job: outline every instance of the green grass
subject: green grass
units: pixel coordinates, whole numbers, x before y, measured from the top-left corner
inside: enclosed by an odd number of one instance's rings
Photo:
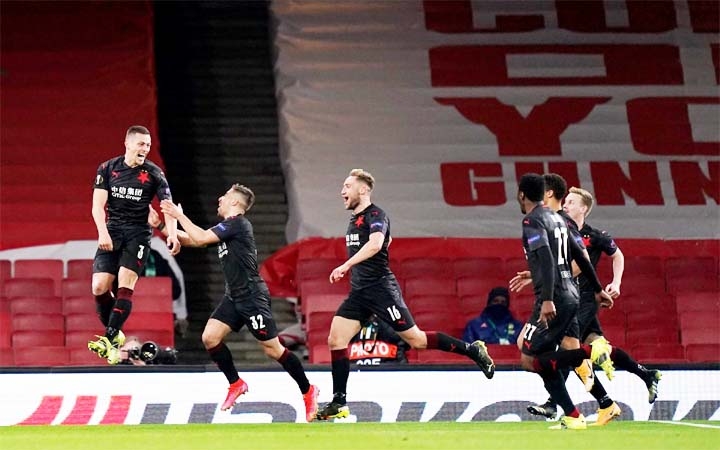
[[[492,450],[564,448],[602,450],[607,449],[717,449],[720,441],[720,425],[716,422],[695,422],[711,424],[716,427],[712,429],[661,423],[628,421],[613,423],[605,427],[576,431],[547,430],[549,424],[540,422],[510,423],[481,422],[463,423],[450,422],[402,423],[224,424],[153,425],[116,426],[17,426],[0,428],[0,448],[4,450],[24,449],[117,450],[251,449],[330,449],[334,450],[419,449],[475,449]]]

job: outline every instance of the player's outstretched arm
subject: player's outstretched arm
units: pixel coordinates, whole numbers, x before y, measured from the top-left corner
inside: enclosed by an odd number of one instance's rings
[[[216,243],[220,241],[219,237],[214,232],[209,229],[206,230],[201,228],[195,224],[185,215],[180,207],[169,200],[162,200],[160,206],[163,213],[178,220],[187,235],[196,245],[192,246],[204,246]]]

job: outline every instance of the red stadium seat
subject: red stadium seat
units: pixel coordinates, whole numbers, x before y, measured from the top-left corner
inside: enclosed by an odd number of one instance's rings
[[[62,260],[50,259],[24,260],[19,259],[14,262],[14,278],[48,278],[53,280],[55,289],[54,294],[60,296],[61,294],[61,281],[64,276],[64,263]]]
[[[39,346],[65,346],[65,335],[64,331],[58,330],[38,330],[34,331],[28,330],[22,331],[15,331],[12,336],[12,345],[15,349]]]
[[[528,270],[527,258],[523,257],[514,257],[505,259],[505,271],[509,277],[507,281],[511,278],[514,277],[517,272]]]
[[[133,311],[125,323],[123,329],[125,331],[136,330],[174,330],[174,322],[172,313],[137,312]]]
[[[456,294],[456,286],[454,278],[439,278],[424,277],[420,278],[411,278],[405,280],[405,289],[404,293],[406,297],[435,295],[452,295]]]
[[[299,295],[302,297],[309,295],[328,294],[341,294],[347,296],[350,290],[349,276],[345,276],[341,281],[334,283],[329,282],[328,278],[303,280],[298,287]]]
[[[487,305],[487,295],[476,294],[478,295],[467,295],[460,298],[461,313],[467,318],[469,315],[473,317],[479,315],[482,311]]]
[[[661,343],[676,344],[680,343],[680,334],[677,322],[666,321],[655,326],[654,323],[652,327],[642,326],[628,327],[625,334],[626,338],[626,346],[631,347],[637,345],[643,345],[653,343]]]
[[[472,295],[483,295],[487,296],[492,289],[496,287],[508,287],[508,280],[501,278],[469,277],[457,278],[457,294],[461,297]]]
[[[86,346],[83,348],[74,348],[66,347],[69,357],[68,365],[77,366],[107,366],[107,360],[88,350]]]
[[[496,365],[501,365],[520,364],[520,351],[514,343],[510,345],[490,344],[486,344],[488,352]]]
[[[337,259],[306,259],[297,261],[296,274],[295,281],[299,284],[302,280],[315,279],[323,279],[327,280],[332,270],[340,265],[345,261]]]
[[[465,325],[465,318],[451,311],[443,310],[434,310],[432,311],[421,311],[413,312],[413,317],[418,327],[425,331],[438,331],[443,332],[453,337],[461,339]]]
[[[94,336],[99,333],[97,333],[85,330],[80,330],[78,331],[75,330],[71,331],[66,331],[65,336],[64,345],[69,349],[79,349],[87,351],[87,345],[88,341],[94,340],[98,339]]]
[[[38,297],[32,296],[30,297],[15,297],[10,299],[10,309],[12,314],[28,313],[35,314],[33,313],[52,314],[54,313],[59,314],[63,314],[63,305],[61,297]]]
[[[322,344],[327,345],[327,339],[331,323],[334,316],[334,312],[318,311],[307,315],[305,327],[306,331],[308,348],[312,348],[312,345],[317,344]]]
[[[671,295],[663,293],[657,294],[644,293],[638,294],[628,294],[624,293],[615,301],[615,307],[621,307],[625,312],[627,317],[636,313],[641,313],[648,310],[654,310],[663,312],[672,315],[676,310],[675,297]],[[624,283],[621,289],[624,289]]]
[[[12,324],[10,314],[7,312],[0,312],[0,349],[11,348]]]
[[[648,309],[643,311],[638,311],[630,313],[626,316],[627,329],[639,329],[652,328],[659,334],[669,334],[677,331],[678,318],[673,309],[672,310]],[[648,324],[652,324],[651,328]]]
[[[720,344],[690,344],[685,346],[685,353],[686,359],[690,362],[705,362],[720,363]]]
[[[171,296],[163,295],[157,295],[145,293],[133,295],[132,304],[132,313],[140,312],[155,313],[172,313],[172,304],[173,300]]]
[[[327,342],[323,344],[317,344],[313,345],[310,349],[309,356],[309,362],[312,364],[327,364],[331,362],[330,351]]]
[[[678,344],[658,343],[644,344],[632,346],[631,354],[636,361],[643,363],[655,364],[660,363],[682,363],[686,362],[685,351],[682,345]]]
[[[59,330],[64,332],[65,328],[64,318],[62,314],[27,314],[21,313],[12,315],[12,325],[14,332],[27,330],[32,331],[43,330],[47,331],[54,330]]]
[[[633,277],[637,276],[654,277],[660,279],[664,278],[664,264],[662,258],[655,256],[629,256],[625,255],[625,265],[624,276],[628,276]]]
[[[629,275],[623,277],[623,282],[621,287],[622,295],[660,295],[665,293],[665,282],[663,278],[641,274],[633,275],[627,274]]]
[[[335,312],[338,308],[342,301],[346,298],[347,294],[322,294],[318,295],[310,295],[302,297],[301,308],[302,314],[306,315],[318,311]]]
[[[11,278],[12,276],[12,262],[9,260],[0,260],[0,282]]]
[[[434,312],[432,311],[448,312],[460,316],[463,314],[459,298],[452,295],[431,295],[427,296],[415,296],[406,298],[406,302],[412,314],[415,314],[421,312]]]
[[[413,362],[413,364],[450,364],[454,365],[475,364],[472,360],[465,356],[459,354],[437,350],[419,350],[417,353],[417,357]]]
[[[63,314],[67,316],[71,314],[96,314],[96,308],[94,298],[93,296],[88,295],[84,296],[67,297],[63,298]]]
[[[172,282],[171,278],[166,276],[152,277],[143,277],[138,278],[138,279],[134,289],[134,295],[146,295],[163,296],[172,299]]]
[[[10,298],[14,297],[31,296],[55,296],[55,284],[53,280],[49,278],[17,278],[17,277],[4,282],[4,291],[3,296]]]
[[[620,347],[625,347],[626,341],[625,327],[623,325],[609,324],[603,324],[602,326],[604,335],[609,342],[613,345]]]
[[[10,299],[6,297],[2,296],[0,296],[0,313],[9,313],[10,311]]]
[[[14,358],[14,352],[12,348],[4,348],[0,347],[0,367],[11,367],[15,365]]]
[[[68,279],[63,279],[61,284],[62,288],[62,294],[63,298],[71,297],[86,296],[92,296],[92,292],[91,279],[87,278],[66,278]]]
[[[498,257],[478,257],[474,258],[467,258],[457,259],[453,262],[453,266],[456,278],[468,277],[485,278],[506,279],[508,280],[514,276],[514,274],[510,274],[505,271],[504,261]]]
[[[83,279],[90,281],[93,273],[93,259],[75,259],[73,260],[67,260],[67,274],[66,278]]]
[[[607,308],[603,308],[599,309],[598,316],[601,324],[610,323],[618,324],[624,326],[626,323],[626,317],[625,312],[620,308],[616,308],[614,307],[609,309]]]
[[[667,291],[671,293],[677,293],[691,291],[720,291],[720,279],[718,276],[718,266],[717,259],[712,257],[671,257],[666,260],[666,275]]]
[[[510,309],[514,317],[522,322],[526,322],[530,317],[534,308],[535,300],[534,294],[532,294],[531,290],[526,287],[526,291],[523,295],[516,298],[512,298],[510,302]]]
[[[720,317],[720,292],[678,292],[676,296],[676,306],[678,314],[687,311],[703,311],[711,314],[715,314],[715,317]]]
[[[96,313],[71,313],[65,315],[65,324],[67,332],[76,331],[81,331],[93,334],[97,334],[99,335],[104,334],[104,330],[105,328],[100,321]]]
[[[432,278],[452,278],[455,276],[453,270],[453,262],[450,258],[436,257],[423,257],[421,258],[409,258],[401,260],[399,265],[395,268],[399,272],[395,272],[398,277],[403,279],[431,277]]]
[[[69,357],[68,350],[64,347],[54,346],[48,347],[37,346],[14,350],[14,356],[15,366],[38,366],[42,367],[63,366],[69,364]]]
[[[681,341],[683,345],[696,344],[720,344],[720,327],[718,327],[718,317],[706,313],[706,312],[689,311],[680,313]]]

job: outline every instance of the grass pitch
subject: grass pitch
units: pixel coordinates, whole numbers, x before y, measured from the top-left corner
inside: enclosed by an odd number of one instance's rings
[[[512,423],[482,422],[461,423],[453,422],[405,423],[222,424],[102,426],[15,426],[0,428],[0,448],[4,450],[29,449],[96,450],[102,448],[112,450],[133,449],[174,450],[197,449],[326,449],[330,450],[405,449],[454,449],[495,449],[510,450],[554,447],[601,450],[634,449],[719,449],[720,445],[720,424],[716,422],[697,422],[680,424],[670,423],[619,421],[606,426],[577,431],[548,429],[550,423],[538,422]]]

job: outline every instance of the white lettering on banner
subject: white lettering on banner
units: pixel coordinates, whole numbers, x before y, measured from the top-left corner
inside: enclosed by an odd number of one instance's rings
[[[40,373],[0,374],[0,425],[32,424],[39,425],[79,424],[203,423],[304,422],[304,405],[296,386],[284,372],[250,372],[243,376],[252,388],[230,412],[221,412],[218,407],[225,395],[226,382],[221,373],[154,373]],[[492,380],[486,380],[477,370],[440,372],[408,371],[358,371],[351,374],[352,388],[347,397],[354,420],[382,422],[443,420],[464,422],[485,420],[498,421],[536,420],[525,409],[529,403],[545,401],[547,395],[538,376],[533,373],[498,371]],[[643,382],[628,372],[617,372],[614,381],[605,383],[607,390],[623,409],[622,420],[720,420],[720,370],[676,371],[663,371],[658,400],[653,405],[647,404],[647,391]],[[582,412],[591,420],[598,406],[576,379],[568,380],[569,392]],[[323,391],[329,392],[332,381],[329,371],[318,372],[310,371],[307,377]],[[436,387],[431,392],[423,388],[429,383]]]
[[[380,14],[362,2],[339,2],[335,8],[315,8],[316,3],[276,0],[271,7],[278,24],[276,69],[283,127],[280,137],[290,212],[286,233],[290,243],[309,236],[335,236],[346,224],[333,189],[342,177],[337,160],[369,169],[378,180],[377,201],[393,218],[393,236],[516,237],[517,207],[515,201],[517,175],[531,169],[542,173],[550,169],[569,179],[567,184],[592,190],[602,211],[598,220],[617,237],[668,238],[719,238],[720,223],[716,208],[720,203],[720,114],[717,3],[709,2],[422,2],[386,2]],[[316,21],[334,25],[318,31]],[[313,70],[320,64],[329,70]]]

